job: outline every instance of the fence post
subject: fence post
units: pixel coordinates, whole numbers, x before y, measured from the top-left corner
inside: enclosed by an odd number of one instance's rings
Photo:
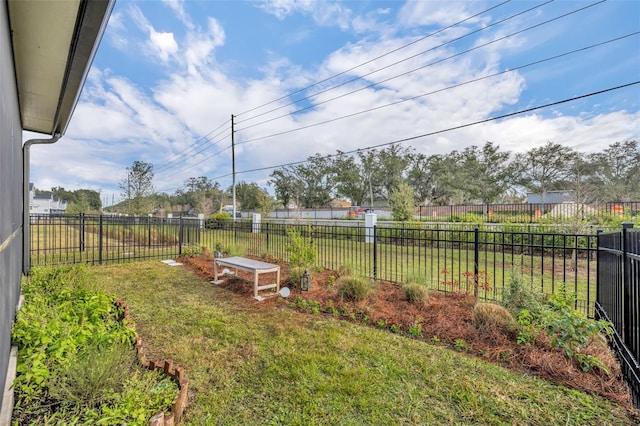
[[[266,251],[269,252],[269,231],[270,233],[269,227],[269,223],[268,220],[265,224],[266,242]]]
[[[103,217],[102,213],[99,217],[99,234],[98,251],[99,249],[98,258],[98,263],[102,265],[103,249]]]
[[[80,213],[79,214],[79,220],[80,224],[79,228],[79,234],[80,242],[79,240],[80,251],[83,252],[85,251],[85,228],[84,213],[82,212]]]
[[[183,218],[184,217],[180,216],[179,221],[178,239],[178,243],[179,247],[178,248],[178,253],[180,257],[182,253],[183,235]]]
[[[149,216],[147,216],[147,224],[148,242],[148,246],[150,249],[151,245],[151,217]]]
[[[373,228],[373,276],[374,280],[377,280],[377,225],[374,225]]]
[[[479,229],[477,226],[474,230],[474,296],[477,297],[478,295],[478,286],[479,264]]]
[[[634,227],[632,222],[622,222],[622,243],[623,279],[623,327],[622,334],[623,340],[627,347],[632,347],[631,320],[630,312],[631,308],[630,304],[631,284],[630,269],[627,249],[628,235],[628,230]]]

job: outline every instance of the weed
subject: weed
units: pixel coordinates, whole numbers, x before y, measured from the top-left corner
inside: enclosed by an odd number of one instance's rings
[[[381,319],[377,321],[376,324],[377,327],[382,329],[386,328],[386,324],[384,320]]]
[[[330,275],[328,278],[327,286],[330,290],[331,289],[335,286],[336,281],[336,277],[334,275]]]
[[[400,327],[396,324],[391,324],[390,329],[391,332],[395,333],[399,333],[401,331]]]
[[[440,343],[440,338],[438,336],[434,335],[435,336],[432,336],[430,340],[431,340],[432,343]]]
[[[408,331],[410,336],[417,337],[422,337],[422,330],[421,326],[419,322],[416,322],[416,323],[409,325]]]
[[[455,339],[454,344],[454,349],[458,351],[467,351],[469,348],[468,343],[463,339],[457,338],[459,339]]]
[[[508,361],[513,355],[513,351],[511,350],[504,350],[499,352],[499,359],[504,362]]]

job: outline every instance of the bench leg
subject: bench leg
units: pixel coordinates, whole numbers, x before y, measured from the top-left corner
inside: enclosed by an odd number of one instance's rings
[[[254,298],[257,298],[258,296],[259,275],[257,270],[255,271],[254,272]]]

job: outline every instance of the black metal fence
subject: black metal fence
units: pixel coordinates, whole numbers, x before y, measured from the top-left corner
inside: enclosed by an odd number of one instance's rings
[[[174,258],[195,247],[205,247],[212,252],[219,250],[261,257],[266,255],[288,261],[289,232],[295,231],[314,245],[318,266],[335,269],[345,264],[364,276],[401,283],[411,276],[423,280],[430,288],[445,291],[471,291],[486,300],[499,300],[509,287],[512,271],[518,270],[529,285],[549,294],[562,289],[576,298],[576,308],[593,316],[596,288],[596,259],[597,235],[587,235],[515,231],[509,232],[473,229],[444,229],[391,224],[372,228],[331,225],[298,225],[275,223],[252,224],[248,221],[201,221],[197,219],[177,218],[171,219],[81,215],[77,216],[31,216],[31,265],[70,263],[84,263],[97,264],[157,258]]]
[[[598,284],[596,306],[596,318],[610,321],[613,325],[615,330],[611,340],[611,344],[621,363],[623,372],[632,392],[633,401],[636,407],[640,408],[640,365],[638,361],[640,357],[640,230],[626,227],[620,232],[600,234],[598,240]]]

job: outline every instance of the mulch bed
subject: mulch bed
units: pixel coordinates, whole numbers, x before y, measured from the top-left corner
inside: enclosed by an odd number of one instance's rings
[[[473,310],[476,300],[474,296],[464,293],[443,293],[431,291],[427,302],[420,305],[408,302],[399,284],[383,281],[377,282],[374,290],[367,299],[359,302],[342,301],[331,283],[338,275],[338,271],[326,270],[312,273],[312,285],[310,291],[301,291],[289,282],[289,265],[276,259],[257,259],[281,265],[281,286],[290,286],[291,294],[287,300],[290,306],[294,306],[296,297],[319,302],[324,306],[328,304],[342,313],[341,318],[357,321],[367,318],[366,322],[375,327],[383,322],[386,328],[399,329],[406,334],[409,327],[419,325],[422,332],[422,339],[455,348],[455,342],[463,339],[466,353],[494,362],[516,371],[520,371],[589,393],[600,395],[625,407],[636,421],[640,421],[640,416],[633,406],[628,388],[622,376],[620,367],[614,354],[601,342],[594,343],[588,349],[588,353],[599,357],[608,368],[609,373],[596,367],[585,373],[574,361],[566,358],[561,350],[552,348],[546,335],[541,333],[534,344],[518,345],[514,335],[495,329],[479,329],[473,325]],[[273,309],[284,305],[278,297],[270,297],[261,302],[253,300],[252,285],[243,279],[227,278],[220,286],[247,300],[255,310]],[[188,269],[205,280],[213,280],[213,258],[206,256],[178,259]],[[239,276],[251,280],[250,274],[239,272]],[[268,276],[260,279],[265,283],[274,279]]]

